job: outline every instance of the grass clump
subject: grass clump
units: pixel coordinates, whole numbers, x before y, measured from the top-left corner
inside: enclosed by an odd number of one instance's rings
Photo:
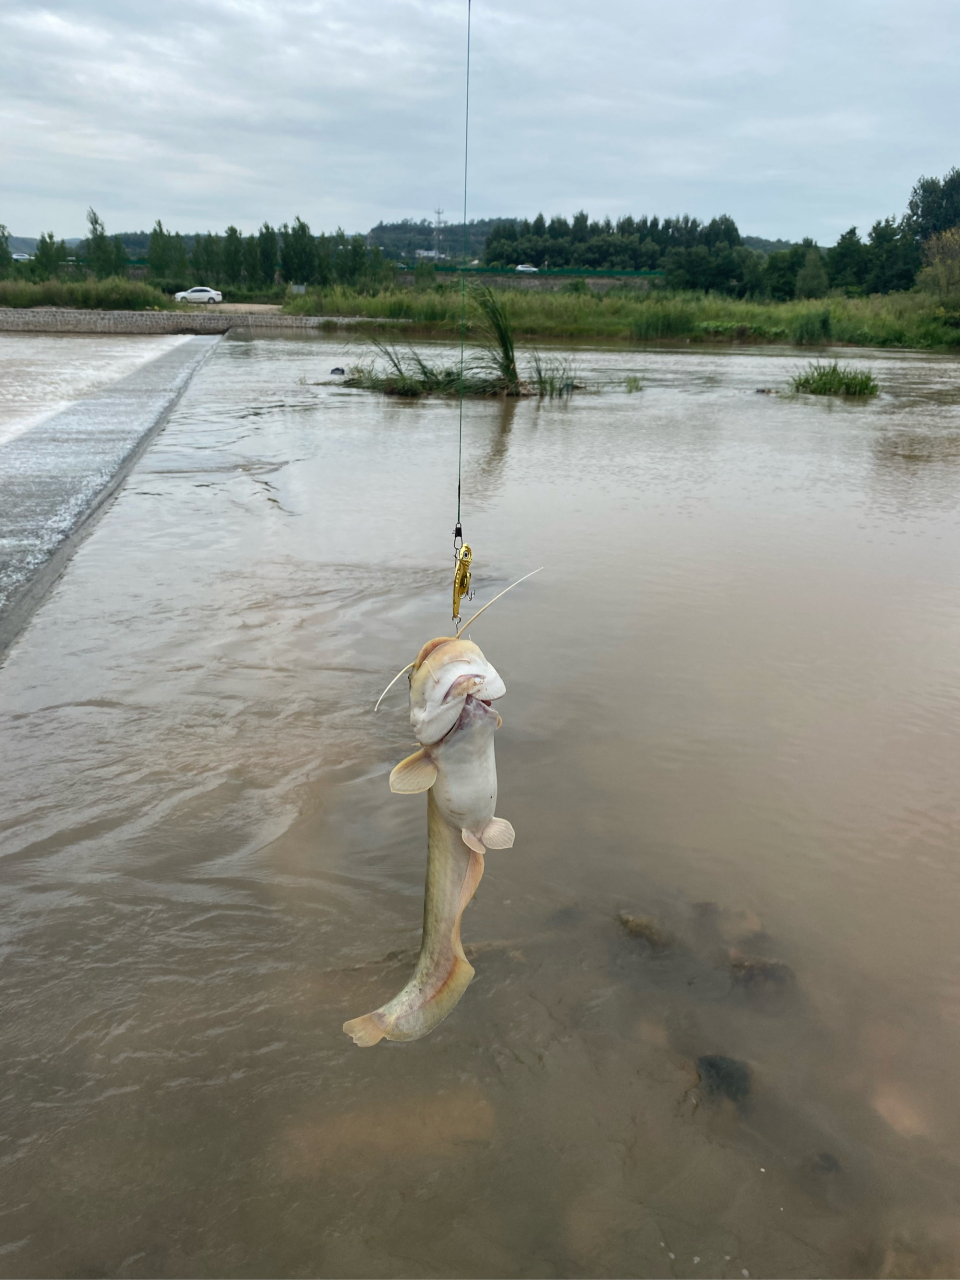
[[[517,371],[513,329],[504,304],[505,300],[494,293],[489,286],[479,286],[471,291],[473,301],[481,313],[483,330],[487,339],[485,358],[491,368],[496,371],[506,394],[515,396],[521,393],[520,377]]]
[[[541,399],[564,398],[572,394],[573,390],[582,388],[583,384],[577,381],[575,365],[562,358],[545,359],[539,352],[535,351],[531,353],[531,367],[527,383]]]
[[[531,381],[541,399],[567,396],[577,387],[572,366],[562,359],[545,360],[537,353],[533,352],[530,382],[522,380],[517,367],[513,328],[502,299],[485,285],[471,290],[471,299],[481,315],[480,329],[487,341],[459,367],[433,365],[412,347],[405,352],[374,339],[371,343],[382,358],[354,366],[345,380],[345,385],[405,397],[416,397],[425,395],[518,396],[532,394]]]
[[[39,283],[14,280],[0,281],[0,306],[22,308],[49,306],[85,309],[120,310],[173,310],[170,298],[160,291],[139,281],[131,281],[121,277],[111,277],[102,280],[64,281],[53,279]]]
[[[794,377],[791,382],[794,391],[820,395],[840,395],[854,397],[864,397],[878,394],[879,386],[870,370],[857,370],[850,366],[841,366],[837,361],[829,364],[813,362],[802,372]]]
[[[431,365],[413,347],[402,353],[396,347],[373,339],[372,344],[386,366],[373,360],[353,366],[343,385],[396,396],[413,398],[425,395],[459,395],[461,390],[461,372],[459,367]],[[462,380],[464,396],[494,396],[505,393],[506,387],[498,369],[491,366],[485,352],[464,365]]]

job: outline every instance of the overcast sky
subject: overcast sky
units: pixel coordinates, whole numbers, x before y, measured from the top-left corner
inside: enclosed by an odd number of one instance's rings
[[[941,175],[960,160],[960,9],[959,0],[686,0],[674,4],[635,0],[473,0],[469,216],[565,214],[585,207],[592,216],[689,213],[704,219],[726,211],[745,233],[832,243],[843,229],[903,211],[912,185],[921,173]],[[81,235],[88,204],[97,209],[110,231],[148,229],[158,217],[174,230],[221,230],[232,221],[246,232],[302,216],[316,230],[366,230],[378,221],[429,216],[438,203],[455,220],[462,202],[466,0],[5,0],[0,21],[3,163],[0,218],[15,235]]]

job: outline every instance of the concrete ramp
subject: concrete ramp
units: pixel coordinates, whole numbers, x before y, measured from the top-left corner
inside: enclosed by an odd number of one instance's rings
[[[71,555],[165,421],[195,373],[221,338],[197,335],[92,396],[84,398],[0,446],[0,655],[6,652],[63,571]]]

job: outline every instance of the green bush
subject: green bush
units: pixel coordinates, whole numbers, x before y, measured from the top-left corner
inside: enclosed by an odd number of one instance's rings
[[[78,282],[65,282],[54,280],[38,283],[14,280],[0,281],[0,306],[23,308],[42,306],[111,310],[165,310],[172,309],[170,300],[161,292],[143,283],[118,277],[111,277],[101,280],[90,279]]]
[[[835,361],[831,364],[811,363],[804,371],[793,378],[791,382],[794,391],[820,395],[839,395],[857,397],[873,396],[879,393],[879,387],[870,370],[858,370],[850,366],[842,366]]]

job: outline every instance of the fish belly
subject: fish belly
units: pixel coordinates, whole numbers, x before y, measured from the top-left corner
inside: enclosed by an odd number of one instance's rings
[[[497,778],[494,745],[495,719],[473,724],[466,730],[456,729],[438,746],[430,750],[438,771],[433,790],[440,812],[447,822],[458,829],[480,832],[495,813],[497,797]]]

